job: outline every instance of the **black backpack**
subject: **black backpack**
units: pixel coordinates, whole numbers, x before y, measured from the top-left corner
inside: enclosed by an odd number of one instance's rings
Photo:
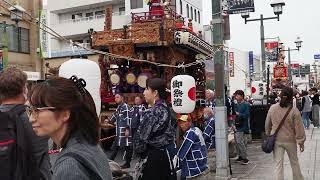
[[[26,132],[24,123],[26,123],[21,120],[20,115],[25,112],[25,105],[17,105],[7,112],[0,112],[0,180],[35,180],[40,179],[40,175],[39,168],[36,163],[35,159],[33,158],[31,141],[30,137]]]

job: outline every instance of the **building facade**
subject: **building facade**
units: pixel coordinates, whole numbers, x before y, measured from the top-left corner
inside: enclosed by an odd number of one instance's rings
[[[7,57],[3,57],[3,59],[7,59],[7,66],[16,66],[27,72],[28,76],[37,76],[36,79],[40,79],[41,77],[42,61],[39,54],[39,31],[37,26],[31,24],[37,21],[29,16],[37,17],[38,13],[42,6],[42,0],[21,0],[17,1],[11,0],[7,0],[3,1],[0,1],[1,6],[0,7],[0,49],[8,48],[8,53]],[[11,4],[26,12],[22,13],[23,19],[18,21],[13,21],[11,15],[14,14],[10,9],[15,9]]]
[[[256,80],[261,80],[261,61],[259,56],[253,54],[253,62],[251,63],[253,66],[250,73],[250,66],[249,53],[248,51],[244,51],[232,48],[230,48],[228,53],[229,55],[228,59],[229,63],[229,78],[230,94],[233,94],[236,90],[240,90],[239,89],[244,91],[246,95],[251,95],[251,82],[255,81]]]
[[[47,18],[46,22],[52,29],[67,39],[81,44],[85,47],[90,48],[90,29],[97,32],[105,30],[105,21],[108,16],[106,16],[106,8],[112,5],[112,12],[111,29],[118,29],[123,28],[124,25],[129,25],[132,20],[132,13],[144,13],[149,11],[149,6],[146,0],[67,0],[69,1],[61,0],[48,0],[48,4],[45,4],[44,9],[46,9]],[[49,63],[50,68],[57,67],[72,56],[85,55],[91,60],[98,61],[98,55],[86,50],[71,46],[69,41],[63,41],[58,38],[48,35],[47,41],[45,42],[47,49],[45,53],[46,57],[46,63]],[[192,20],[194,32],[202,31],[203,27],[202,21],[202,0],[171,0],[170,4],[170,8],[185,17],[186,25],[189,17]],[[169,0],[160,0],[164,3]],[[49,70],[45,67],[44,72]]]

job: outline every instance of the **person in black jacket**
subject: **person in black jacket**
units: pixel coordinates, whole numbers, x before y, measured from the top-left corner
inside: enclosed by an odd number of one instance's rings
[[[319,129],[319,116],[320,106],[320,102],[319,98],[318,89],[314,87],[310,89],[311,94],[313,95],[312,100],[312,119],[314,127],[318,127]]]
[[[17,169],[13,170],[13,174],[20,176],[23,180],[27,180],[30,178],[33,180],[41,179],[42,180],[51,180],[50,167],[50,161],[48,153],[48,137],[38,137],[33,130],[32,126],[26,113],[24,112],[21,114],[19,114],[19,122],[23,123],[25,134],[25,139],[31,143],[26,143],[26,147],[22,147],[26,150],[30,150],[32,154],[26,153],[21,156],[27,156],[32,159],[19,161],[21,166],[25,166],[25,170],[30,174],[25,174],[17,172]],[[19,106],[24,106],[27,100],[28,89],[27,86],[27,76],[24,72],[17,68],[13,67],[8,67],[0,73],[0,103],[1,101],[0,110],[2,112],[7,112]],[[40,177],[36,179],[34,175],[40,173]],[[16,177],[10,179],[20,179]],[[4,153],[3,148],[0,152]],[[29,177],[32,175],[34,178]]]

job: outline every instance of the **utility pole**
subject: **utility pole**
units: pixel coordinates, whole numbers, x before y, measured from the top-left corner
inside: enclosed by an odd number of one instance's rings
[[[290,51],[291,51],[290,47],[288,47],[288,68],[289,82],[290,86],[293,87],[292,75],[291,70],[291,55]]]
[[[224,59],[224,55],[223,48],[215,53],[214,58],[215,85],[216,99],[215,115],[216,119],[215,123],[216,145],[216,175],[215,180],[227,180],[231,179],[229,168],[229,154],[227,136],[227,117],[225,103],[225,89],[224,91],[225,82]],[[213,35],[212,36],[214,45],[219,47],[223,47],[223,36],[224,32],[223,25],[223,20],[221,10],[222,12],[221,4],[221,0],[212,0],[212,24],[213,26],[212,31]]]
[[[260,33],[261,39],[260,37],[261,41],[261,55],[262,65],[262,69],[261,73],[262,71],[261,78],[262,76],[264,80],[266,77],[264,73],[264,71],[266,68],[266,63],[265,48],[265,44],[264,29],[264,22],[263,24],[264,18],[262,13],[260,16]]]

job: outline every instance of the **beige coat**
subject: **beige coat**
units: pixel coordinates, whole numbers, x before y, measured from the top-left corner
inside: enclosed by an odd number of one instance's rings
[[[295,107],[293,107],[291,111],[288,115],[283,125],[280,129],[278,133],[276,141],[279,142],[304,144],[306,138],[303,124],[299,110]],[[268,112],[265,124],[265,127],[266,135],[274,134],[281,121],[289,108],[289,107],[285,108],[281,108],[279,104],[280,103],[278,103],[271,106]]]

